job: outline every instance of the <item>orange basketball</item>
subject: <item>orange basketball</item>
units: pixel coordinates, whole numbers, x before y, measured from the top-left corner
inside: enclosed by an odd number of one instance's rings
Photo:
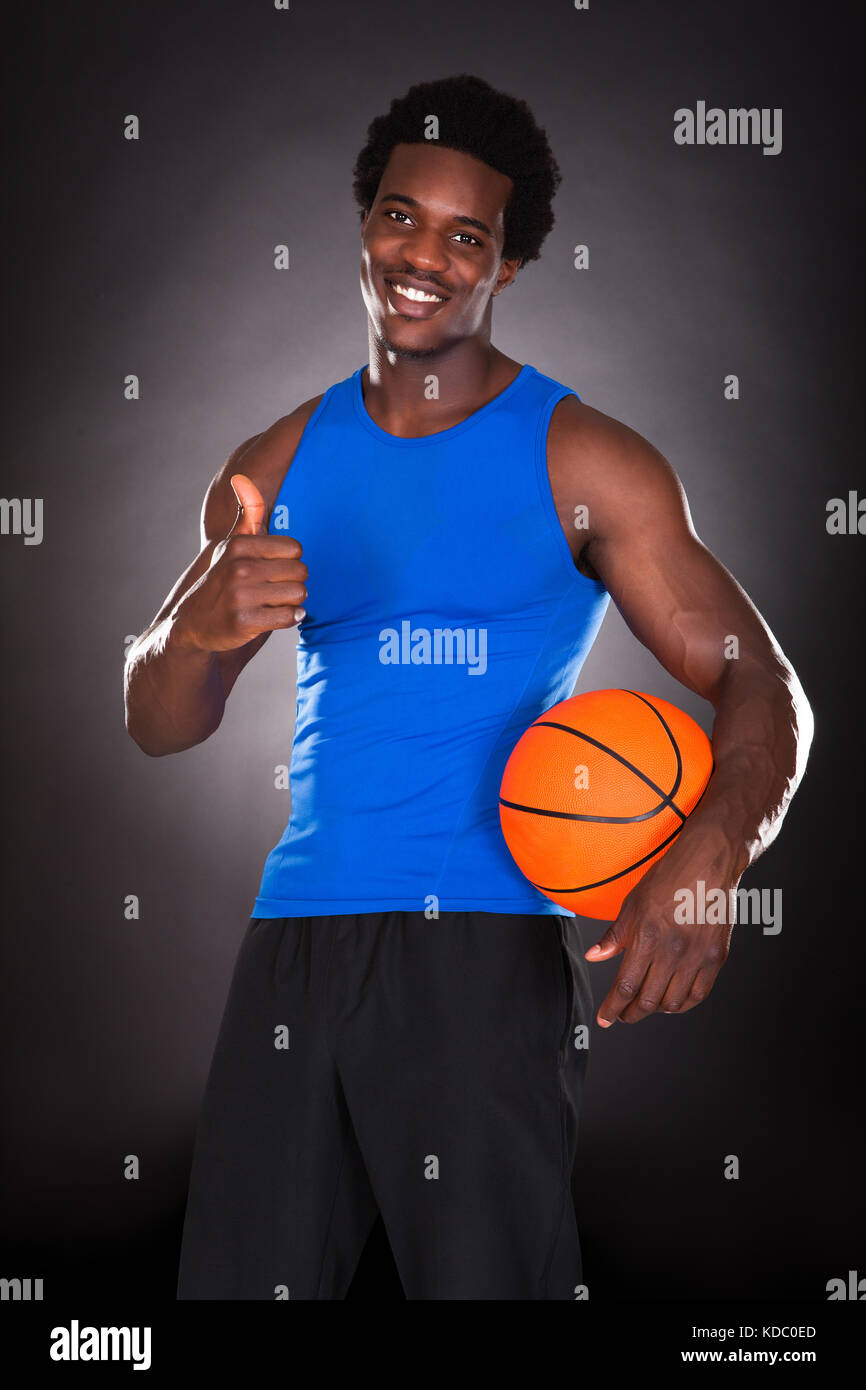
[[[690,716],[661,698],[627,690],[609,689],[574,696],[551,707],[524,732],[508,759],[501,782],[499,808],[502,832],[515,862],[531,883],[554,902],[586,917],[614,921],[627,893],[670,846],[705,790],[713,769],[712,747],[706,734]]]

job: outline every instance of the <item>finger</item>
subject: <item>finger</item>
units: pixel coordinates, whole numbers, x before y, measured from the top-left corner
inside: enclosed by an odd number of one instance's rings
[[[654,946],[643,947],[637,937],[627,949],[615,980],[597,1013],[597,1021],[601,1027],[607,1027],[619,1019],[622,1013],[637,998],[653,959]]]
[[[255,483],[245,475],[239,473],[232,476],[230,481],[241,511],[232,528],[229,535],[258,535],[267,534],[267,508],[264,500]]]
[[[688,992],[679,1009],[670,1011],[684,1012],[694,1007],[705,999],[712,989],[729,952],[732,928],[720,937],[716,932],[710,933],[701,943],[696,966],[689,984]]]
[[[615,921],[608,928],[599,940],[585,952],[585,958],[590,961],[607,960],[624,948],[624,941]]]
[[[681,1006],[676,1012],[683,1013],[695,1007],[705,999],[713,988],[721,967],[720,964],[710,963],[701,967],[690,984],[687,996]]]
[[[307,611],[301,606],[293,604],[278,606],[264,605],[246,610],[239,619],[239,627],[243,630],[248,630],[251,636],[268,631],[289,628],[302,621]]]
[[[231,574],[232,580],[246,592],[258,587],[294,583],[305,587],[309,571],[303,561],[290,556],[279,556],[269,559],[258,554],[248,553],[237,547],[253,545],[253,538],[245,537],[235,542],[224,564],[224,569]],[[259,601],[273,601],[272,591],[268,590],[268,596]]]
[[[620,1021],[627,1023],[635,1023],[641,1021],[657,1011],[668,990],[677,969],[678,962],[658,955],[652,961],[636,995],[620,1013]]]
[[[306,586],[301,582],[296,580],[282,583],[273,583],[245,585],[240,592],[239,600],[245,612],[259,608],[270,607],[296,607],[302,605],[308,596]]]
[[[686,1011],[688,1001],[693,984],[701,967],[701,961],[698,959],[694,961],[680,963],[679,968],[674,971],[658,1004],[658,1013],[675,1014]]]
[[[291,562],[295,564],[305,564],[301,559],[302,549],[301,543],[297,538],[267,534],[254,536],[244,533],[239,534],[232,532],[223,544],[223,549],[229,549],[234,559],[242,558],[257,562],[261,560],[272,562]]]

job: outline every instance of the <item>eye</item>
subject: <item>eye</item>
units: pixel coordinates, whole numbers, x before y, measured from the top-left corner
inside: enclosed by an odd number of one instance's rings
[[[383,214],[386,218],[395,219],[403,219],[407,223],[411,223],[412,218],[401,209],[383,209]],[[478,247],[483,248],[483,244],[479,239],[468,233],[462,232],[454,234],[458,238],[465,238],[462,244],[470,243]],[[403,225],[404,223],[398,222],[398,225]]]

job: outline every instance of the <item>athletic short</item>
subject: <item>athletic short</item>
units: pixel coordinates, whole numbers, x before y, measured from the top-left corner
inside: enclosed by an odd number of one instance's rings
[[[574,1299],[583,1271],[571,1186],[592,1011],[589,971],[573,917],[453,911],[428,919],[423,912],[391,911],[365,914],[251,919],[242,940],[209,1073],[195,1143],[178,1278],[178,1299],[343,1300],[379,1211],[407,1299]]]

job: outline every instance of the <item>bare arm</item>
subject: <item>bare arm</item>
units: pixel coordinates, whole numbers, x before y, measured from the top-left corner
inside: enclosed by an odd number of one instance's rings
[[[685,943],[670,927],[674,891],[701,878],[731,894],[743,872],[775,838],[804,771],[813,731],[812,711],[796,673],[764,620],[738,583],[695,534],[684,492],[673,469],[655,448],[629,428],[585,406],[562,416],[553,440],[554,466],[569,504],[589,507],[589,531],[583,557],[601,578],[632,632],[680,682],[712,703],[716,711],[712,739],[715,769],[706,793],[670,849],[628,896],[618,919],[591,958],[604,960],[638,935],[648,949],[665,937],[675,956],[686,945],[705,952],[687,984],[681,976],[671,993],[662,967],[644,990],[641,970],[648,971],[646,950],[626,969],[600,1012],[608,1022],[619,1016],[633,1022],[663,1002],[684,1011],[705,996],[728,951],[730,927],[717,940]]]
[[[229,694],[241,671],[275,628],[294,625],[295,617],[285,606],[304,600],[306,568],[300,560],[301,546],[290,537],[272,537],[266,542],[268,514],[307,420],[320,398],[313,399],[263,433],[244,442],[231,455],[210,484],[201,511],[201,551],[174,586],[154,619],[128,650],[124,672],[126,730],[143,751],[154,757],[178,752],[204,741],[219,727]],[[256,598],[260,620],[247,640],[238,624],[238,578]],[[246,517],[230,481],[242,470],[240,488],[247,502]],[[268,597],[262,601],[262,573],[268,559]],[[202,638],[202,612],[209,618],[208,637]],[[235,551],[246,548],[246,555],[225,552],[229,541]],[[245,616],[253,613],[251,598]]]

